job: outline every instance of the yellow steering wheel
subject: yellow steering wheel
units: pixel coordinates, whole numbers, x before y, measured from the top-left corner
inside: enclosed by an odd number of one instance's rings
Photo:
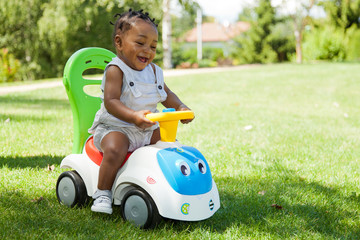
[[[157,113],[150,113],[145,116],[151,121],[155,121],[159,122],[160,128],[161,141],[166,142],[175,142],[178,123],[179,120],[192,119],[194,118],[194,113],[191,111],[174,111],[176,110],[171,108],[169,109],[164,109],[163,112]]]

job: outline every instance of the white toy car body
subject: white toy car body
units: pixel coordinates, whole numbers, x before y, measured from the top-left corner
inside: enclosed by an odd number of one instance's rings
[[[208,163],[202,154],[195,148],[182,145],[178,141],[170,142],[159,141],[156,144],[142,147],[134,151],[117,173],[112,189],[114,205],[121,205],[122,215],[125,219],[133,222],[140,227],[147,228],[156,225],[161,216],[165,218],[186,221],[197,221],[206,219],[212,216],[220,207],[220,200],[217,187],[212,177]],[[66,172],[60,175],[57,184],[57,195],[60,202],[69,206],[82,205],[88,196],[92,196],[96,190],[101,159],[102,155],[93,145],[92,137],[90,137],[84,147],[82,154],[70,154],[61,161],[61,168],[73,168],[76,172]]]

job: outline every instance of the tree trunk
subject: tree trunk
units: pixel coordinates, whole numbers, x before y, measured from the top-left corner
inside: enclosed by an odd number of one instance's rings
[[[310,15],[310,11],[314,5],[316,0],[301,0],[303,1],[295,0],[291,1],[287,0],[283,0],[282,2],[282,6],[290,12],[290,5],[291,3],[295,4],[295,8],[292,14],[291,12],[290,15],[293,21],[294,25],[294,33],[296,44],[296,62],[298,63],[302,63],[303,59],[302,54],[302,37],[304,28],[307,22],[306,18]]]
[[[163,11],[164,17],[163,15],[162,26],[162,32],[163,52],[163,64],[165,69],[167,69],[172,68],[172,64],[171,57],[172,59],[171,39],[171,21],[170,8],[170,4],[171,0],[163,0],[163,6],[162,4]]]
[[[302,43],[302,31],[298,29],[295,29],[294,34],[295,34],[296,46],[296,62],[298,63],[302,63],[302,45],[301,47]]]
[[[197,26],[197,59],[199,62],[202,58],[202,13],[200,8],[198,9],[197,10],[197,16],[196,20]]]

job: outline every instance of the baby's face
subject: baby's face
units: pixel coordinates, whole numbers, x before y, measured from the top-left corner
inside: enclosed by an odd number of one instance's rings
[[[144,69],[147,65],[151,63],[154,58],[156,53],[156,49],[158,41],[158,33],[156,28],[152,24],[141,19],[137,19],[135,23],[131,26],[130,30],[126,31],[124,34],[120,34],[116,35],[115,39],[115,43],[118,55],[118,57],[124,61],[128,66],[135,70],[139,71]]]

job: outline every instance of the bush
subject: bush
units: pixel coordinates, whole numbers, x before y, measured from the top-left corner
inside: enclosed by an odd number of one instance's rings
[[[346,33],[347,39],[347,45],[346,43],[347,48],[347,52],[346,57],[347,55],[347,60],[353,61],[355,60],[359,61],[360,59],[360,29],[355,26],[357,25],[353,25],[352,27],[348,29]]]
[[[196,63],[197,61],[197,49],[195,48],[190,48],[190,49],[182,51],[181,58],[183,61],[190,62],[192,64]]]
[[[294,40],[292,22],[287,18],[277,16],[274,8],[269,1],[264,0],[260,0],[257,7],[254,8],[250,22],[251,26],[249,30],[234,38],[234,47],[232,50],[231,55],[234,59],[234,64],[261,63],[269,63],[287,61],[289,53],[294,52]]]
[[[174,67],[179,66],[183,63],[187,61],[190,65],[196,63],[197,61],[197,52],[196,48],[184,49],[183,45],[179,44],[180,43],[175,43],[174,45],[173,43],[172,54],[172,62]]]
[[[160,20],[162,13],[159,7],[162,3],[159,1],[155,1],[151,4],[146,1],[138,1],[124,0],[120,1],[104,0],[91,0],[87,1],[83,0],[45,0],[0,0],[0,48],[7,48],[15,57],[21,61],[21,79],[35,79],[53,77],[62,75],[65,63],[72,54],[78,50],[85,47],[101,47],[114,51],[112,41],[112,37],[113,26],[109,25],[109,21],[115,21],[114,14],[127,11],[130,7],[134,9],[145,9],[152,14],[150,16]],[[159,36],[161,36],[161,28],[158,28]]]
[[[303,48],[303,52],[304,60],[321,60],[342,61],[346,59],[347,52],[344,42],[346,36],[341,29],[337,29],[329,26],[324,28],[317,28],[313,29],[305,34],[304,39]]]
[[[224,55],[223,50],[222,48],[208,47],[204,47],[203,50],[203,59],[207,59],[215,62],[224,59]]]
[[[16,58],[12,54],[8,52],[8,49],[4,48],[0,50],[0,82],[12,82],[19,79],[16,78],[18,74],[18,70],[20,66],[20,64],[19,60],[15,59]]]
[[[215,67],[217,66],[217,62],[215,61],[213,61],[209,59],[203,59],[201,60],[200,60],[198,64],[199,68],[210,67]]]
[[[224,55],[223,50],[222,48],[208,47],[204,47],[203,50],[203,55],[202,60],[198,61],[197,56],[197,51],[196,47],[192,47],[187,49],[185,49],[179,45],[174,45],[173,49],[172,58],[174,67],[179,66],[181,67],[185,65],[182,63],[187,63],[186,66],[188,65],[192,66],[196,65],[199,67],[213,67],[217,66],[217,61],[225,60],[224,59]]]

